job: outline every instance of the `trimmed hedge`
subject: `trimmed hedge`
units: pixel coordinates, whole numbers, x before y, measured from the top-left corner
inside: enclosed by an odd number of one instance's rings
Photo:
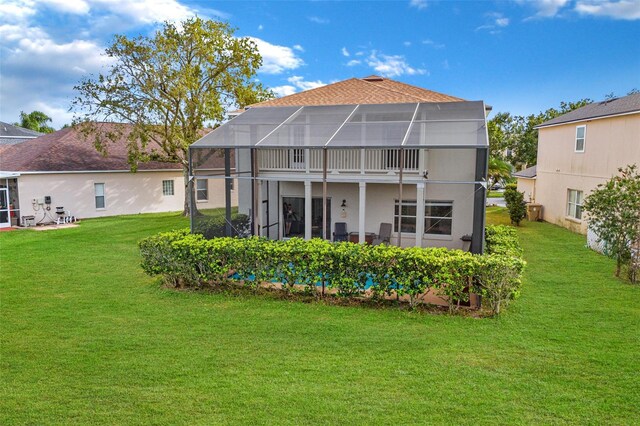
[[[269,240],[261,238],[214,238],[209,240],[198,234],[191,234],[186,230],[162,233],[142,240],[139,244],[142,256],[142,267],[147,274],[162,277],[167,284],[177,287],[199,287],[231,281],[243,282],[246,286],[255,286],[263,282],[280,282],[285,291],[295,291],[295,285],[302,285],[306,292],[317,295],[316,287],[323,283],[345,297],[363,296],[381,298],[395,294],[408,297],[411,307],[419,304],[424,293],[435,290],[450,301],[449,308],[452,312],[458,309],[461,303],[469,301],[470,293],[481,294],[484,304],[493,314],[498,314],[503,306],[518,295],[524,263],[516,234],[512,227],[487,227],[487,255],[476,255],[466,252],[441,248],[401,248],[389,245],[372,246],[347,242],[334,243],[319,239],[305,240],[294,238],[285,241]]]

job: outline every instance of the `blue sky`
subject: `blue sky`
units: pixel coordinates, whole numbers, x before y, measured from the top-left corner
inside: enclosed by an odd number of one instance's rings
[[[115,34],[144,35],[153,33],[158,21],[183,19],[193,15],[225,20],[238,29],[237,36],[253,37],[265,59],[257,78],[281,96],[348,78],[379,74],[411,84],[471,100],[482,99],[499,111],[527,114],[558,106],[561,101],[572,101],[587,97],[598,101],[610,93],[622,96],[640,84],[640,0],[594,1],[590,0],[436,1],[413,0],[364,2],[348,1],[337,2],[125,0],[0,0],[0,121],[17,121],[20,111],[41,110],[53,117],[56,128],[70,121],[72,116],[68,111],[73,95],[73,87],[83,75],[100,72],[108,63],[101,53]]]

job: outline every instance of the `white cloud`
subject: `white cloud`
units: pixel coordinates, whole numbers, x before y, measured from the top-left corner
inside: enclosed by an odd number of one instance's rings
[[[613,19],[632,20],[636,20],[640,19],[640,1],[621,0],[619,1],[602,1],[596,2],[595,1],[577,1],[575,9],[580,15],[586,15],[613,18]]]
[[[447,70],[451,68],[450,67],[449,63],[447,59],[445,59],[442,63],[442,65],[443,69]]]
[[[265,27],[261,24],[260,24],[257,29],[259,30],[257,31],[262,31],[264,28]]]
[[[350,54],[346,47],[342,47],[341,52],[343,56],[348,57],[350,56]]]
[[[74,95],[73,86],[79,82],[82,77],[90,73],[96,73],[111,61],[108,57],[101,55],[105,48],[93,41],[79,39],[61,43],[54,41],[43,28],[29,26],[0,24],[0,36],[5,42],[3,54],[2,81],[0,88],[0,116],[7,118],[11,117],[16,119],[19,111],[41,110],[52,117],[54,127],[59,127],[69,121],[71,115],[66,112]]]
[[[260,71],[269,74],[279,74],[287,70],[293,70],[303,65],[304,61],[296,55],[293,48],[272,44],[256,37],[248,37],[255,42],[262,57],[263,63]]]
[[[90,9],[89,5],[86,1],[82,0],[40,0],[40,3],[45,6],[58,12],[74,14],[79,15],[84,15],[88,13]]]
[[[291,83],[286,85],[277,86],[270,89],[279,97],[287,96],[298,92],[312,89],[324,86],[327,84],[319,80],[315,81],[305,81],[302,76],[294,76],[287,78],[287,83]]]
[[[305,50],[301,45],[297,44],[292,47],[295,50],[302,52],[306,51]]]
[[[548,18],[556,16],[561,9],[570,1],[568,0],[537,0],[526,2],[523,0],[518,1],[524,4],[532,5],[537,11],[533,18]]]
[[[422,41],[422,44],[432,47],[436,49],[441,49],[445,47],[445,45],[441,43],[438,43],[430,39],[426,39]]]
[[[414,7],[420,10],[427,8],[428,5],[427,0],[410,0],[409,5],[410,7]]]
[[[307,18],[309,19],[308,20],[314,23],[321,24],[326,24],[330,23],[330,20],[316,16],[311,16]]]
[[[409,47],[413,44],[409,41],[405,41],[404,43],[403,41],[403,45],[406,47]]]
[[[319,80],[315,81],[305,81],[303,77],[299,76],[292,76],[287,79],[288,82],[292,84],[297,88],[301,90],[308,90],[324,86],[327,84]]]
[[[490,30],[489,33],[492,34],[496,34],[500,33],[499,28],[503,28],[509,25],[510,19],[497,12],[492,12],[484,15],[491,21],[487,23],[476,28],[476,31],[483,30]]]
[[[380,74],[386,77],[395,77],[403,75],[420,75],[427,74],[427,70],[412,67],[408,64],[404,56],[400,55],[390,55],[380,54],[374,50],[371,53],[367,59],[367,64]]]
[[[280,86],[272,87],[271,89],[276,96],[279,97],[287,96],[296,93],[296,89],[294,86],[290,85],[284,85]]]
[[[356,59],[355,59],[348,61],[346,65],[352,67],[350,66],[355,66],[361,64],[361,61]]]
[[[2,3],[2,14],[0,15],[0,19],[4,22],[10,22],[12,23],[21,22],[34,15],[36,12],[35,2],[31,0],[16,0],[12,1],[7,1]]]

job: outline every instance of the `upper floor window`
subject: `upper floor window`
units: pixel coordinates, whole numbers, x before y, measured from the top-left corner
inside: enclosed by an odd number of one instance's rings
[[[583,191],[568,189],[567,215],[576,219],[581,220],[582,214],[583,195]]]
[[[576,129],[575,152],[584,152],[585,148],[585,147],[586,125],[581,125],[583,126],[577,126]]]
[[[207,201],[208,199],[208,180],[206,179],[197,179],[196,182],[196,200],[199,201]]]

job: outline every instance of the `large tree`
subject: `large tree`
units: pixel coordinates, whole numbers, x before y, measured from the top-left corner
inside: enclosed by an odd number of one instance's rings
[[[51,133],[56,130],[46,124],[52,121],[52,119],[44,113],[36,110],[28,114],[21,110],[20,117],[20,122],[13,123],[17,126],[43,133]]]
[[[112,61],[107,71],[95,77],[85,77],[75,88],[78,93],[72,105],[76,113],[74,122],[99,151],[107,156],[109,143],[125,136],[128,140],[128,151],[131,170],[136,171],[139,163],[150,161],[172,162],[183,165],[185,181],[185,214],[189,213],[188,147],[202,136],[206,123],[219,123],[224,119],[228,108],[239,108],[273,96],[262,85],[254,81],[254,77],[262,62],[256,44],[248,38],[234,37],[235,30],[227,24],[195,17],[178,24],[165,22],[154,35],[129,38],[119,34],[105,53]],[[125,122],[129,126],[101,126],[99,122]]]

